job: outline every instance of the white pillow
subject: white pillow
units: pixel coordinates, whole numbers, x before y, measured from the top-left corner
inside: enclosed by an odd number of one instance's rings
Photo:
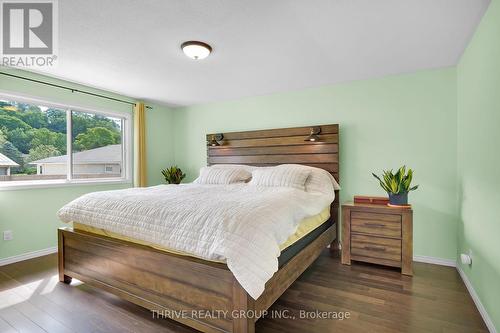
[[[256,185],[274,187],[290,187],[306,191],[305,190],[305,185],[306,181],[309,176],[311,171],[303,168],[299,168],[292,165],[280,165],[275,167],[267,167],[257,168],[252,171],[252,178],[248,185]]]
[[[323,169],[312,167],[304,166],[311,169],[311,173],[309,177],[306,182],[306,192],[316,192],[327,193],[329,194],[331,190],[341,190],[340,186],[332,175],[332,174],[327,171]]]
[[[221,167],[218,165],[207,167],[202,167],[200,170],[200,174],[198,178],[193,182],[199,184],[231,184],[240,182],[244,182],[250,179],[252,176],[251,172],[243,168],[239,167]]]
[[[309,170],[310,174],[305,183],[305,191],[310,193],[317,192],[329,195],[334,197],[334,191],[341,189],[339,185],[333,176],[327,171],[323,169],[308,166],[304,165],[292,164],[285,164],[281,167],[290,167],[301,168],[305,170]]]

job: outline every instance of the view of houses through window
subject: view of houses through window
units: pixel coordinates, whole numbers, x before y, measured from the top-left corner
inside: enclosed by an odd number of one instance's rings
[[[122,177],[124,173],[123,152],[123,138],[124,118],[114,117],[81,111],[60,109],[36,104],[28,104],[0,98],[0,182],[15,181],[29,181],[63,179],[92,179]],[[71,115],[71,138],[68,134],[69,119],[67,115]],[[67,140],[71,140],[71,151],[68,151]],[[71,169],[68,159],[71,155]]]

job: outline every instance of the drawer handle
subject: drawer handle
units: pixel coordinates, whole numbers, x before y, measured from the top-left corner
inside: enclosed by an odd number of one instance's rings
[[[365,223],[364,222],[365,226],[376,227],[384,227],[384,225],[383,224],[375,223]]]
[[[385,252],[386,250],[386,248],[385,247],[371,246],[365,246],[365,249],[368,250],[374,251]]]

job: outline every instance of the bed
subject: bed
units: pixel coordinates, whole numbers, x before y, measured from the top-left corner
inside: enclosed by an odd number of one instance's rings
[[[168,252],[145,243],[140,243],[99,232],[95,229],[75,229],[68,227],[59,229],[59,280],[68,284],[72,277],[94,286],[104,289],[132,302],[204,332],[253,332],[256,321],[318,256],[324,248],[331,244],[331,250],[337,249],[338,234],[337,229],[339,195],[337,190],[335,198],[330,207],[330,217],[291,245],[283,249],[279,257],[279,268],[265,284],[262,291],[255,299],[243,288],[225,262],[218,262],[179,253]],[[207,146],[207,164],[241,164],[259,166],[268,166],[284,164],[302,164],[326,170],[339,182],[339,127],[335,124],[320,126],[320,142],[307,142],[303,140],[310,134],[311,127],[306,127],[227,133],[223,133],[219,146]],[[207,134],[207,142],[212,141],[214,134]],[[210,315],[216,311],[220,315]]]

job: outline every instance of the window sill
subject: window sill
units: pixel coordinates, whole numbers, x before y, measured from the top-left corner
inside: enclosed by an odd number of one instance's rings
[[[68,187],[85,186],[92,185],[96,186],[103,185],[114,185],[125,184],[132,185],[132,181],[128,179],[121,178],[117,179],[107,179],[104,178],[96,180],[95,179],[89,180],[55,180],[31,181],[26,181],[18,182],[14,181],[6,182],[8,184],[0,184],[0,191],[13,190],[40,189],[47,188]]]

